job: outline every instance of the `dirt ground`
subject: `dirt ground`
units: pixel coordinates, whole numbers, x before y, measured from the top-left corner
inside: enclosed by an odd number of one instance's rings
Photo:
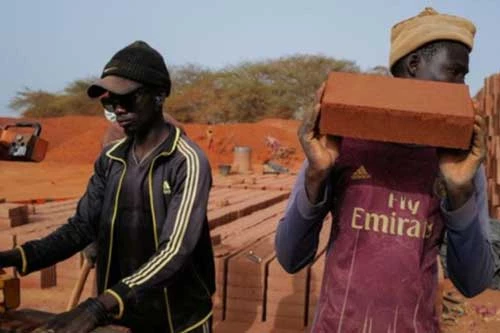
[[[101,139],[109,124],[102,117],[89,117],[79,116],[41,120],[43,127],[42,136],[50,142],[46,160],[40,163],[14,163],[0,162],[0,197],[10,201],[52,200],[57,199],[77,198],[82,194],[93,169],[92,163],[98,155],[101,148]],[[252,161],[255,173],[259,174],[263,163],[272,158],[281,165],[296,171],[300,165],[303,158],[296,135],[298,122],[287,120],[268,119],[254,124],[236,124],[207,126],[199,124],[185,125],[186,133],[206,151],[214,170],[219,164],[232,162],[233,155],[232,150],[235,146],[248,146],[252,148]],[[458,307],[452,307],[443,325],[443,331],[447,333],[487,333],[500,332],[500,292],[489,290],[474,298],[462,300]],[[446,281],[446,292],[454,292],[450,282]],[[0,125],[12,122],[12,120],[0,118]],[[208,129],[212,130],[211,141],[208,133]]]
[[[446,317],[442,321],[442,330],[446,333],[496,333],[500,332],[500,291],[494,290],[488,290],[471,299],[465,299],[460,296],[449,280],[445,280],[445,294],[451,294],[456,299],[460,300],[461,304],[446,303],[450,305],[450,311]]]
[[[231,163],[233,159],[233,148],[237,146],[247,146],[251,148],[252,163],[259,165],[271,159],[288,168],[297,168],[304,158],[297,137],[298,120],[266,119],[256,123],[244,123],[215,125],[189,124],[182,125],[186,132],[207,154],[211,163],[212,167],[216,168],[218,164],[224,164]],[[42,137],[49,142],[49,149],[44,164],[53,162],[67,164],[91,164],[98,155],[101,149],[103,136],[110,126],[109,122],[102,117],[90,116],[66,116],[68,117],[38,119],[42,126]],[[0,125],[12,124],[19,120],[0,118]]]

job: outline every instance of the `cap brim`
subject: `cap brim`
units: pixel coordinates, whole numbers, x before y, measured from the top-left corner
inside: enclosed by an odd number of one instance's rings
[[[105,93],[109,91],[115,94],[122,95],[127,94],[141,87],[142,85],[141,83],[124,78],[118,76],[110,75],[95,82],[88,88],[87,93],[90,98],[96,98],[101,96]]]

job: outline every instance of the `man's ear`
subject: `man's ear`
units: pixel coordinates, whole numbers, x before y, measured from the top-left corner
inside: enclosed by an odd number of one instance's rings
[[[158,107],[161,107],[162,106],[164,102],[166,97],[165,93],[162,93],[158,95],[155,98],[155,102]]]
[[[421,58],[419,54],[415,52],[409,54],[406,58],[405,64],[406,70],[410,77],[416,77],[416,73],[417,73],[419,65],[420,65]]]

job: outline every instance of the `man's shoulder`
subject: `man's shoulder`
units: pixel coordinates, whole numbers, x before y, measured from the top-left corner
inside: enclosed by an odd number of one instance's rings
[[[99,155],[96,160],[96,164],[100,165],[102,169],[103,168],[107,168],[112,160],[109,154],[125,141],[126,138],[121,138],[107,143],[102,147],[100,152]]]
[[[203,163],[208,162],[208,158],[205,152],[192,140],[186,135],[182,134],[179,138],[177,145],[177,149],[176,149],[179,154],[185,158],[191,157],[203,162]]]

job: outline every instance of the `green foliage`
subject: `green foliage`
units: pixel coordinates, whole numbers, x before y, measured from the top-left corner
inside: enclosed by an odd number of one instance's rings
[[[98,102],[92,100],[87,97],[86,90],[89,85],[95,79],[89,79],[85,80],[77,80],[71,83],[64,89],[63,93],[51,93],[39,90],[35,91],[28,88],[18,92],[14,98],[10,101],[9,105],[12,109],[20,112],[27,117],[55,117],[67,115],[102,115],[102,109]]]
[[[300,118],[304,111],[311,106],[315,92],[331,71],[359,72],[359,68],[354,62],[317,55],[294,55],[277,59],[254,62],[246,62],[219,70],[212,70],[191,64],[170,68],[173,85],[172,93],[165,106],[165,110],[180,121],[208,123],[251,122],[267,117],[292,118]],[[102,114],[101,107],[86,96],[86,90],[92,79],[74,81],[67,86],[62,93],[51,93],[26,89],[17,93],[10,103],[11,108],[31,117],[58,116],[69,114]]]
[[[300,118],[306,108],[310,107],[313,101],[315,91],[326,78],[329,72],[336,71],[359,72],[359,68],[354,62],[345,60],[337,60],[329,57],[308,55],[295,55],[279,59],[256,62],[249,62],[217,71],[212,71],[191,65],[174,69],[173,80],[173,93],[167,102],[166,107],[169,113],[179,120],[185,122],[208,122],[212,123],[227,122],[251,122],[266,117],[293,118]]]

